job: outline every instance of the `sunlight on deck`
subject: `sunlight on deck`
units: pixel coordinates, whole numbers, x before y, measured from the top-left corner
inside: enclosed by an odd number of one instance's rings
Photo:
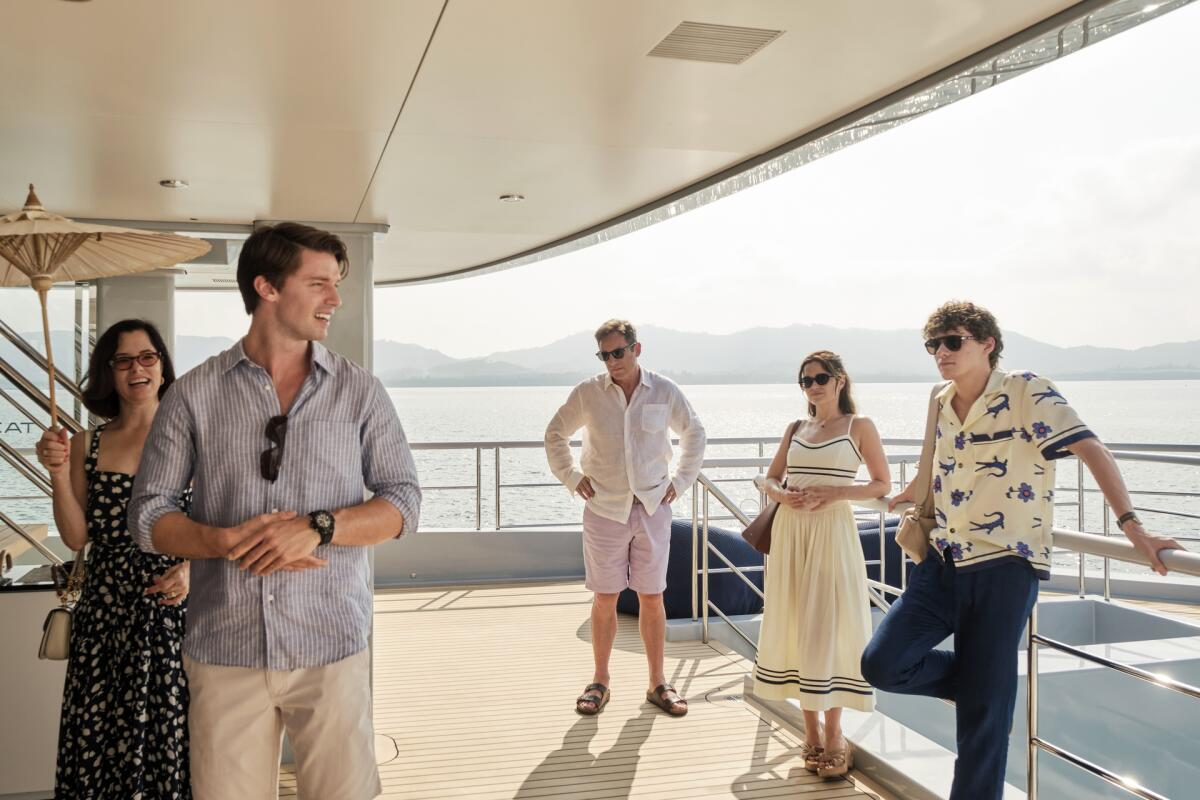
[[[377,591],[375,610],[375,722],[384,798],[570,798],[574,800],[803,797],[809,800],[879,796],[848,780],[823,781],[803,769],[794,736],[761,720],[741,698],[743,679],[751,664],[718,643],[680,642],[666,644],[667,674],[691,705],[689,716],[672,720],[645,701],[645,663],[635,619],[622,616],[612,663],[612,701],[598,718],[581,717],[573,711],[573,701],[590,679],[592,663],[588,621],[590,596],[579,583],[454,589]],[[294,775],[282,775],[281,796],[295,796]]]

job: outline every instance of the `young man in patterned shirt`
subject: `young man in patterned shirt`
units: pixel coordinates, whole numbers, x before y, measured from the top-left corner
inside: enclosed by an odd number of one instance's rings
[[[1111,507],[1124,534],[1160,574],[1167,573],[1158,551],[1180,547],[1174,540],[1147,533],[1136,515],[1114,458],[1049,380],[1029,372],[1004,372],[996,369],[1003,346],[1001,331],[992,313],[969,302],[948,302],[933,313],[924,327],[927,348],[947,384],[939,390],[931,481],[937,526],[931,533],[929,554],[911,573],[905,594],[893,605],[863,653],[862,675],[880,690],[950,699],[956,703],[957,754],[950,800],[999,800],[1003,794],[1007,746],[1017,689],[1017,655],[1021,634],[1038,594],[1038,580],[1050,578],[1055,460],[1073,454],[1087,466]],[[914,502],[912,484],[891,502]],[[953,633],[954,651],[933,649]]]

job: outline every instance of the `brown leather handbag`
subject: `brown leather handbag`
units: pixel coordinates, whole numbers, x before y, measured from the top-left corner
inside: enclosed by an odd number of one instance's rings
[[[771,499],[765,509],[758,514],[742,532],[742,537],[755,550],[765,555],[769,554],[771,543],[771,534],[773,523],[779,504]],[[784,440],[790,440],[794,435],[800,423],[800,419],[796,419],[788,430]]]

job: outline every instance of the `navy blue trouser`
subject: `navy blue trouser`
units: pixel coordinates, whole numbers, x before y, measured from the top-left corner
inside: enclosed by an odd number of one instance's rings
[[[931,549],[928,557],[911,571],[905,593],[894,603],[864,651],[861,666],[863,678],[882,691],[931,696],[956,702],[957,752],[950,800],[998,800],[1002,797],[1008,745],[1017,688],[1018,647],[1025,624],[1038,595],[1038,578],[1029,564],[1011,558],[971,571],[960,571]],[[954,651],[933,649],[950,634],[954,635]]]

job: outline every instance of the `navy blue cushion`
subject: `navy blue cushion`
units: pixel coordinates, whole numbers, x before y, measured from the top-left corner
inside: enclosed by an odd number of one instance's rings
[[[900,564],[902,552],[900,547],[894,542],[899,520],[898,516],[889,515],[885,519],[886,564],[885,575],[887,584],[899,588],[900,584]],[[879,561],[879,526],[878,517],[858,521],[859,538],[864,552],[866,562]],[[869,579],[879,581],[880,565],[868,563],[867,572]],[[909,571],[914,566],[911,562],[907,562]]]
[[[692,526],[690,520],[679,519],[672,521],[671,538],[664,603],[668,619],[691,618],[691,598],[690,579],[693,575],[692,554]],[[737,575],[725,573],[710,576],[709,589],[711,600],[727,615],[762,613],[763,601]],[[762,557],[743,540],[738,532],[710,526],[709,541],[737,566],[762,566]],[[889,516],[885,520],[885,536],[887,559],[885,572],[888,584],[899,588],[901,550],[894,540],[899,517]],[[866,561],[877,561],[879,557],[879,524],[877,518],[858,522],[859,537]],[[639,606],[636,593],[627,589],[618,598],[618,612],[636,616]],[[745,573],[760,590],[763,586],[763,572]],[[867,571],[869,579],[879,580],[880,566],[868,564]],[[710,569],[727,567],[717,556],[710,553],[709,560]]]
[[[690,520],[678,519],[671,523],[671,543],[667,573],[667,587],[663,597],[668,619],[692,618],[690,580],[694,574],[692,563],[692,525]],[[763,605],[761,598],[736,575],[725,573],[710,576],[709,589],[711,600],[727,615],[761,613]],[[742,539],[740,533],[710,526],[709,541],[737,566],[762,566],[763,558]],[[627,589],[618,598],[618,612],[637,615],[639,607],[636,593]],[[763,572],[745,573],[761,591],[763,583]],[[727,567],[717,556],[710,553],[709,560],[710,569]]]

